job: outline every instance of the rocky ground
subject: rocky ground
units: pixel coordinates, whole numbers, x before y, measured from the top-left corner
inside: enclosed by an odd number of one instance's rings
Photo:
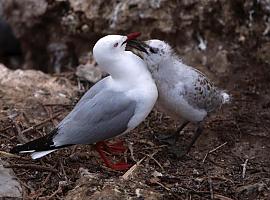
[[[133,31],[142,31],[142,39],[157,38],[165,40],[172,44],[185,62],[198,68],[208,75],[218,86],[227,90],[234,97],[231,103],[209,117],[204,125],[205,131],[189,154],[181,160],[168,153],[166,145],[160,144],[156,138],[159,133],[170,133],[176,129],[176,123],[163,114],[153,111],[146,121],[130,134],[123,137],[127,142],[129,149],[125,155],[114,156],[115,160],[126,159],[133,164],[134,171],[118,172],[106,168],[90,145],[64,149],[35,162],[28,157],[1,158],[6,162],[1,164],[5,169],[12,168],[21,187],[17,187],[24,199],[215,199],[223,200],[238,199],[270,199],[270,163],[269,159],[270,141],[269,135],[270,125],[270,53],[270,4],[269,0],[253,1],[236,0],[226,1],[180,1],[152,0],[112,1],[109,6],[105,0],[96,1],[82,0],[2,0],[0,4],[0,13],[12,28],[21,45],[22,53],[16,63],[13,58],[2,60],[8,68],[35,69],[25,71],[8,69],[4,65],[0,65],[0,150],[7,152],[12,146],[38,137],[47,133],[70,111],[78,99],[91,84],[78,78],[76,74],[80,76],[86,73],[79,71],[75,74],[75,67],[90,69],[87,78],[95,83],[102,75],[91,59],[91,49],[96,40],[103,35],[113,33],[124,34]],[[181,134],[180,147],[185,146],[190,139],[194,130],[192,126],[188,126]],[[55,74],[46,74],[42,72],[50,72]]]

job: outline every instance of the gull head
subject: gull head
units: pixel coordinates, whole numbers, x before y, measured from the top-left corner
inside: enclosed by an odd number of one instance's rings
[[[102,63],[106,62],[110,62],[118,58],[119,55],[125,51],[127,43],[129,40],[133,40],[134,39],[140,35],[140,33],[136,32],[134,33],[132,33],[126,36],[120,35],[108,35],[98,40],[94,46],[93,51],[93,55],[97,63],[102,65]]]
[[[151,40],[145,41],[147,53],[143,52],[143,59],[148,63],[154,65],[158,64],[172,55],[172,49],[169,44],[163,41],[155,39]]]
[[[98,40],[94,46],[93,50],[93,54],[94,58],[98,65],[101,70],[110,74],[112,78],[119,79],[124,77],[128,77],[128,73],[130,75],[132,70],[135,75],[134,71],[139,70],[139,66],[145,66],[145,63],[137,56],[127,51],[126,50],[127,43],[132,40],[133,40],[140,35],[139,31],[125,36],[121,35],[109,35],[102,38]],[[131,67],[135,65],[138,67]]]

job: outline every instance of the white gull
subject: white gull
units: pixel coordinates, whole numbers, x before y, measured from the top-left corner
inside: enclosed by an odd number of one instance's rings
[[[74,108],[57,126],[52,132],[45,136],[25,144],[14,147],[11,151],[13,153],[22,153],[31,152],[33,160],[42,157],[60,148],[77,144],[93,144],[128,132],[136,127],[145,119],[152,109],[157,99],[158,93],[155,83],[143,60],[136,55],[129,51],[125,51],[126,43],[137,36],[132,34],[128,36],[114,35],[109,35],[102,38],[96,43],[93,49],[93,54],[96,61],[101,69],[110,74],[110,75],[100,81],[87,91]]]

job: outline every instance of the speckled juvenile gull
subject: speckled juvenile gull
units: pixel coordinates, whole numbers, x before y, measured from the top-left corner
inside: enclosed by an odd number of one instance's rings
[[[198,127],[192,141],[188,146],[187,151],[188,152],[196,140],[202,132],[201,123],[209,113],[221,107],[221,105],[229,102],[230,96],[224,91],[217,88],[203,73],[192,67],[185,65],[177,56],[169,45],[163,41],[157,40],[149,40],[144,43],[138,41],[129,45],[143,51],[142,56],[152,74],[158,88],[159,95],[157,103],[157,107],[162,111],[166,113],[182,123],[182,124],[174,136],[178,135],[179,130],[180,131],[190,122],[196,123]]]
[[[93,86],[80,100],[74,108],[58,125],[51,133],[43,137],[22,145],[18,145],[11,150],[12,153],[20,153],[31,152],[33,159],[39,158],[60,148],[76,144],[91,144],[111,138],[130,131],[140,124],[145,119],[152,109],[157,99],[158,92],[156,86],[146,65],[141,58],[129,51],[125,51],[127,41],[135,37],[134,35],[125,36],[117,35],[110,35],[102,38],[96,43],[93,49],[93,54],[96,61],[101,69],[111,75],[103,79]]]

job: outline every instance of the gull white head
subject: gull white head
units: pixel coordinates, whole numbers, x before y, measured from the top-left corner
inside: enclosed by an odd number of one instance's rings
[[[103,62],[107,60],[114,60],[118,58],[114,56],[121,54],[124,52],[126,47],[127,42],[134,39],[140,35],[139,31],[134,33],[132,33],[126,36],[120,35],[108,35],[98,40],[94,46],[93,51],[93,55],[96,61],[101,64]]]
[[[116,74],[120,71],[121,71],[120,67],[123,68],[123,65],[117,65],[118,61],[122,59],[126,52],[125,50],[127,42],[130,40],[134,39],[140,35],[140,33],[132,33],[126,36],[118,35],[109,35],[102,38],[98,40],[93,49],[93,55],[100,68],[105,71],[112,75],[112,74]]]
[[[125,51],[126,47],[126,43],[128,38],[127,36],[117,35],[108,35],[98,40],[93,49],[93,54],[96,61],[100,64],[105,61],[108,60],[113,60],[117,58],[116,54],[117,55],[120,54]]]

